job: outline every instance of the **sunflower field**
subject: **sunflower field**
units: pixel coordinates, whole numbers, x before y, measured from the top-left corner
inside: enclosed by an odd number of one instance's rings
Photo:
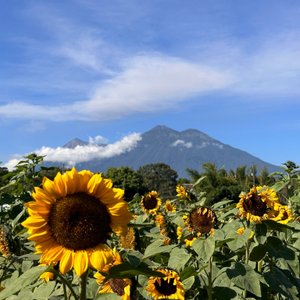
[[[112,180],[99,173],[72,168],[64,171],[54,167],[48,168],[40,166],[44,158],[32,154],[24,158],[12,172],[0,171],[0,300],[46,300],[71,299],[75,300],[98,299],[106,300],[123,299],[210,299],[300,299],[300,174],[299,167],[286,168],[284,172],[270,174],[274,180],[272,185],[253,185],[249,190],[241,191],[238,202],[226,199],[209,205],[205,194],[199,187],[203,181],[203,176],[191,184],[177,185],[174,199],[163,199],[157,191],[151,190],[142,195],[135,195],[131,201],[124,201],[124,190],[114,186]]]

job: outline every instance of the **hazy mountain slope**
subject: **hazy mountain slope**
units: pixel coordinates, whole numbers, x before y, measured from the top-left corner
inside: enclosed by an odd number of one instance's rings
[[[269,171],[274,171],[280,168],[270,164],[246,152],[222,143],[210,137],[204,133],[194,129],[190,129],[180,132],[176,131],[165,126],[157,126],[152,129],[142,134],[142,140],[138,142],[137,146],[129,152],[111,158],[98,161],[92,161],[79,164],[77,167],[81,169],[86,168],[96,171],[105,171],[108,167],[129,166],[136,169],[145,164],[161,162],[168,164],[177,171],[180,177],[186,177],[186,169],[189,168],[200,170],[203,163],[209,162],[213,162],[219,167],[223,167],[228,170],[244,165],[250,166],[255,165],[260,169],[263,167],[267,167]]]

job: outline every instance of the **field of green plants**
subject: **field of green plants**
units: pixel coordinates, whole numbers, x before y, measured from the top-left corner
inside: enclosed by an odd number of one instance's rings
[[[0,183],[0,299],[17,300],[71,299],[75,300],[94,299],[112,300],[117,299],[221,299],[300,299],[300,169],[294,162],[286,162],[281,173],[268,174],[269,185],[254,182],[245,190],[240,190],[238,199],[231,199],[227,196],[212,202],[204,188],[207,184],[207,176],[178,181],[172,197],[168,198],[155,189],[132,193],[130,199],[124,197],[124,191],[105,175],[84,170],[80,171],[75,169],[61,170],[57,167],[41,167],[43,158],[33,154],[26,157],[10,172],[1,168]],[[216,185],[211,191],[218,190]]]

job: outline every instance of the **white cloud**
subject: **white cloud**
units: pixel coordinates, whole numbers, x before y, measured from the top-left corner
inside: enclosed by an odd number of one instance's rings
[[[141,135],[137,133],[133,133],[129,135],[124,137],[120,140],[114,143],[103,146],[100,146],[96,144],[90,144],[82,146],[79,145],[74,148],[65,148],[61,147],[53,148],[43,146],[40,150],[32,151],[38,155],[45,156],[44,161],[53,162],[58,162],[65,163],[69,165],[74,165],[77,163],[89,161],[95,159],[103,159],[113,157],[132,150],[137,144],[141,139]],[[16,157],[4,164],[4,166],[11,170],[15,167],[15,166],[23,157]],[[95,140],[99,140],[99,136],[93,139]]]
[[[64,104],[53,106],[44,106],[18,102],[10,103],[0,106],[0,115],[13,118],[21,118],[58,121],[71,120],[97,120],[102,121],[121,118],[133,113],[137,113],[159,111],[163,109],[169,109],[181,102],[191,97],[212,91],[224,88],[231,84],[233,80],[232,76],[228,73],[184,60],[167,56],[153,55],[142,55],[129,60],[124,66],[123,70],[110,79],[100,82],[93,95],[89,100],[77,102],[68,105]]]
[[[105,144],[109,141],[106,138],[100,135],[93,137],[89,137],[88,143],[91,144],[95,144],[99,145],[101,144]]]
[[[173,143],[170,145],[176,147],[176,146],[180,146],[188,148],[191,148],[193,146],[192,142],[186,142],[183,140],[179,139],[177,140]]]

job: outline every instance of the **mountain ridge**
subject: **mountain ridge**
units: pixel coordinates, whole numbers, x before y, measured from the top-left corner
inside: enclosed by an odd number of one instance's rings
[[[158,125],[147,131],[141,135],[141,139],[132,150],[110,158],[100,159],[80,163],[75,166],[79,169],[89,169],[95,172],[104,172],[110,167],[128,166],[137,169],[141,166],[152,163],[164,163],[168,165],[178,173],[179,177],[187,177],[186,169],[188,168],[200,171],[203,164],[207,162],[213,163],[219,168],[224,168],[227,170],[233,169],[245,165],[249,167],[255,165],[259,170],[265,167],[271,172],[280,170],[280,166],[275,166],[252,155],[247,152],[223,143],[196,129],[191,128],[181,131],[177,131],[164,125]]]

